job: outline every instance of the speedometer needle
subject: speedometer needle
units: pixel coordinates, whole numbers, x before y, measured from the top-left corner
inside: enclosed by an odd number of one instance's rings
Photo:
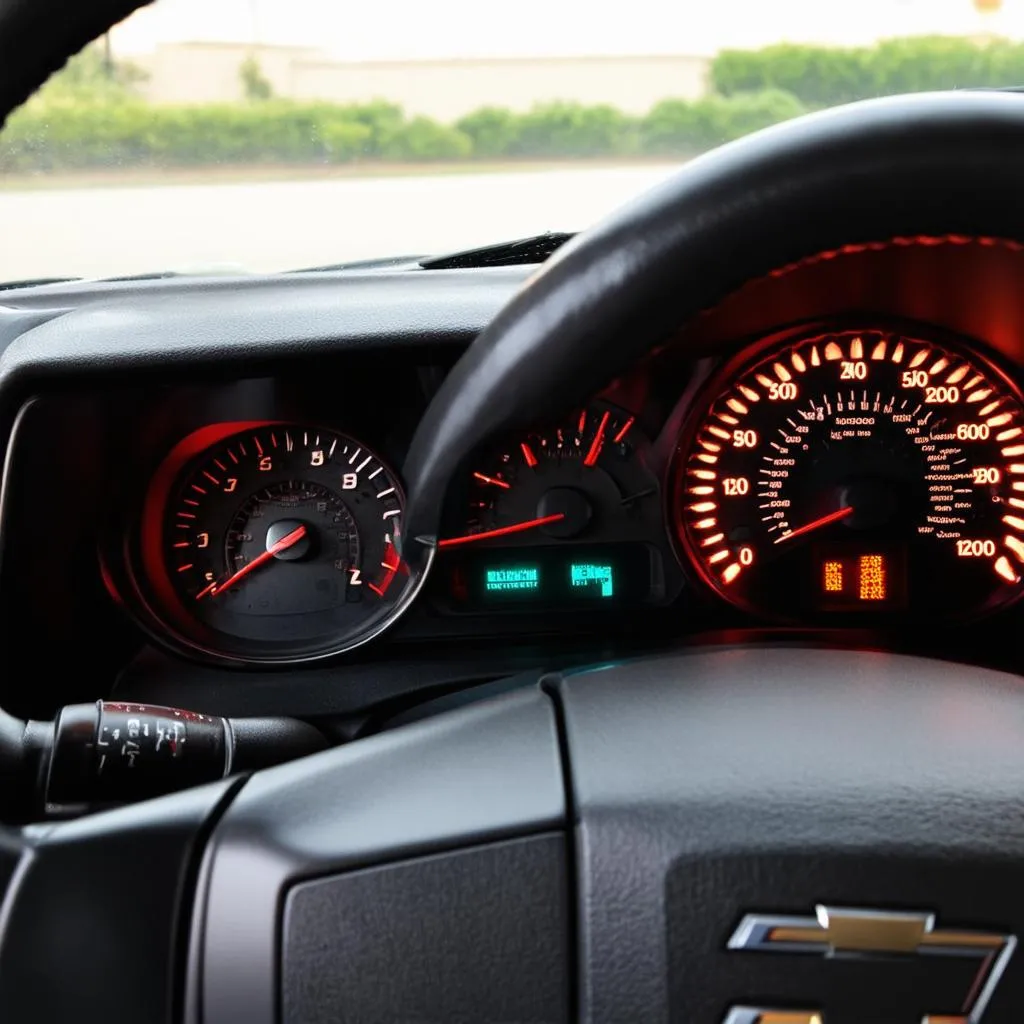
[[[207,593],[215,597],[222,591],[234,585],[260,566],[271,560],[277,554],[288,549],[307,535],[306,525],[300,525],[293,530],[275,542],[263,552],[251,561],[247,563],[222,582],[213,585],[197,595],[197,599]]]
[[[520,532],[565,519],[565,513],[555,513],[549,515],[483,532],[439,540],[437,546],[441,548],[476,542]]]
[[[776,539],[774,543],[778,544],[793,539],[830,524],[841,520],[852,514],[855,509],[851,506],[846,506],[834,512],[821,517],[791,531]]]

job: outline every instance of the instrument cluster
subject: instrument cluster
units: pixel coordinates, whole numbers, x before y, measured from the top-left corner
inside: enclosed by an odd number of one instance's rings
[[[556,626],[568,616],[612,629],[616,613],[674,608],[681,633],[705,611],[742,616],[742,623],[849,626],[969,620],[1015,603],[1024,591],[1024,408],[1017,383],[980,345],[924,329],[843,322],[787,331],[743,345],[701,375],[691,363],[683,380],[650,362],[588,403],[515,435],[482,439],[471,464],[450,486],[440,538],[408,538],[402,533],[405,502],[401,461],[340,416],[222,420],[192,430],[165,451],[122,546],[130,585],[126,604],[155,637],[194,657],[248,664],[301,662],[341,654],[378,636],[413,604],[434,618],[471,623],[519,615]]]

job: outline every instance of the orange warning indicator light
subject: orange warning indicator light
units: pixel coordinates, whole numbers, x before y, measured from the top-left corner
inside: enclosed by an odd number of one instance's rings
[[[833,560],[823,562],[823,588],[826,593],[841,593],[843,588],[843,567],[841,561]]]
[[[817,576],[821,605],[824,610],[849,611],[868,610],[868,606],[903,606],[906,598],[906,581],[904,576],[903,561],[899,553],[883,552],[860,553],[845,546],[828,545],[819,553],[817,563]]]
[[[859,556],[858,565],[859,599],[863,601],[884,601],[887,597],[887,572],[884,557],[880,554],[867,554]]]

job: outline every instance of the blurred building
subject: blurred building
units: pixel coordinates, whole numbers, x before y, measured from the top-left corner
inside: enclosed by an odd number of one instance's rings
[[[337,61],[317,48],[220,42],[176,42],[159,44],[152,53],[135,55],[131,58],[149,74],[143,91],[155,103],[197,103],[239,100],[244,93],[240,69],[244,61],[253,57],[276,95],[299,99],[320,99],[352,104],[381,98],[400,104],[406,111],[449,121],[488,104],[522,111],[539,102],[565,100],[589,104],[608,103],[623,111],[640,114],[665,97],[696,98],[705,92],[709,59],[698,55],[636,55],[364,61]]]

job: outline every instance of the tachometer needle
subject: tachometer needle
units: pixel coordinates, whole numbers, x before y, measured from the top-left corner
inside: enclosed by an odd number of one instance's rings
[[[279,553],[291,547],[307,535],[306,525],[300,525],[279,539],[259,555],[236,571],[225,580],[201,592],[197,598],[208,592],[212,596],[216,596],[222,591],[231,587],[260,566],[266,563]]]
[[[438,541],[438,547],[442,548],[476,542],[525,531],[537,527],[562,520],[566,517],[564,513],[553,514],[491,530],[457,537],[442,539]]]
[[[791,531],[777,538],[774,543],[777,544],[788,541],[830,524],[841,520],[852,514],[855,509],[851,506],[846,506],[834,512],[821,517]]]

